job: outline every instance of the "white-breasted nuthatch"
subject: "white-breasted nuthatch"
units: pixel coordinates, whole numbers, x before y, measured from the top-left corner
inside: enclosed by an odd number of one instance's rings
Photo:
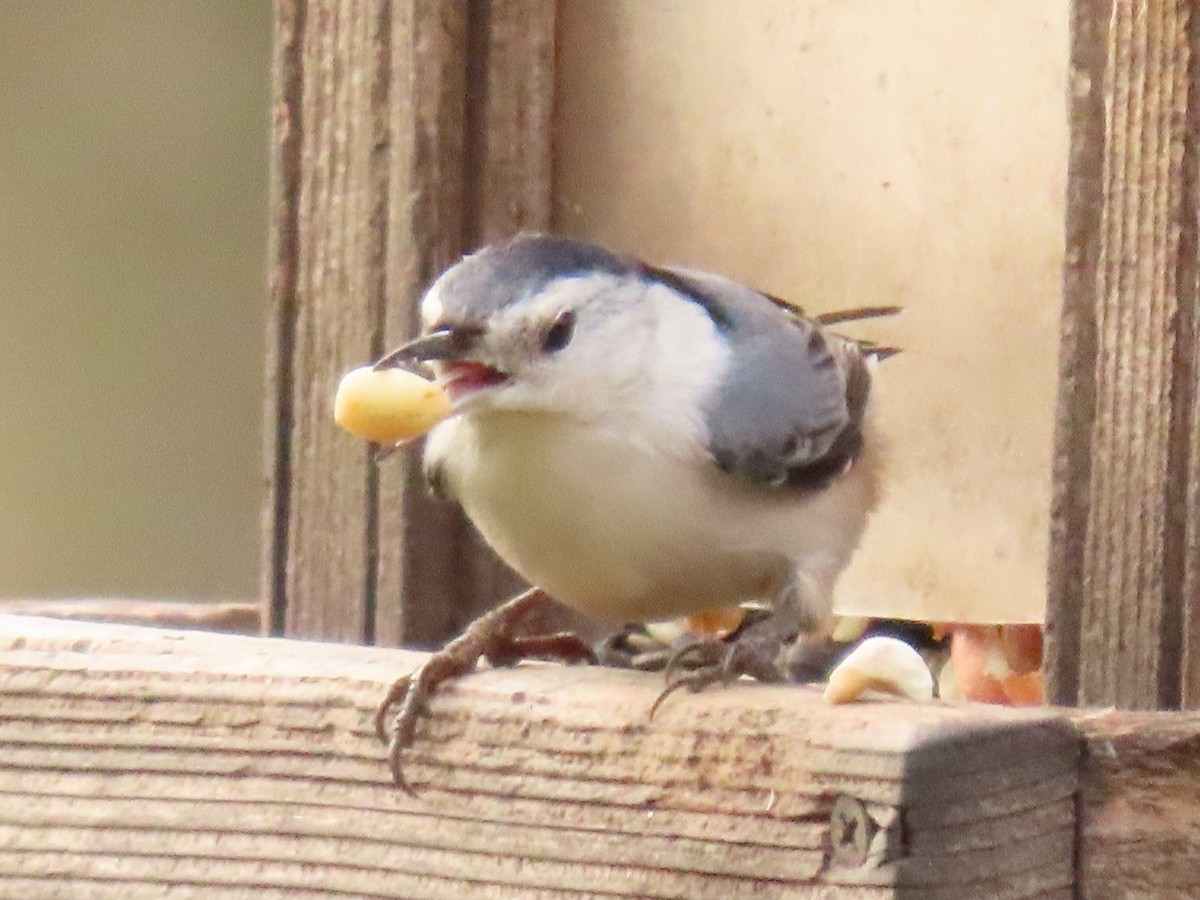
[[[724,672],[770,677],[774,654],[807,621],[829,621],[834,583],[855,549],[878,496],[878,439],[868,426],[872,360],[889,350],[842,337],[826,329],[829,322],[895,311],[887,307],[812,319],[766,295],[714,274],[652,266],[575,240],[528,234],[470,255],[444,273],[422,299],[423,335],[380,360],[380,366],[429,362],[454,403],[456,415],[436,427],[427,440],[424,466],[437,490],[456,500],[493,549],[524,578],[554,599],[583,612],[623,622],[662,620],[754,600],[770,604],[772,615],[707,661]],[[409,718],[436,679],[470,668],[490,646],[457,642],[457,665],[442,664],[439,675],[407,682],[387,702],[405,695]],[[393,739],[393,766],[401,745],[411,739],[411,722],[403,721]]]

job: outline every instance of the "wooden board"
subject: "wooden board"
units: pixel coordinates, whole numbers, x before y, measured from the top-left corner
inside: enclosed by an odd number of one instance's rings
[[[1200,364],[1196,235],[1200,30],[1191,4],[1178,0],[1077,0],[1074,6],[1071,88],[1072,142],[1068,193],[1067,244],[1048,613],[1048,668],[1050,695],[1057,703],[1135,708],[1173,708],[1200,704],[1199,527],[1200,436],[1196,403]]]
[[[455,633],[483,607],[515,589],[516,579],[480,546],[455,507],[432,500],[423,487],[416,452],[401,453],[377,468],[366,445],[338,431],[332,423],[332,399],[339,376],[410,337],[416,329],[419,296],[434,278],[477,242],[549,223],[550,121],[555,4],[551,0],[469,3],[464,0],[279,0],[275,6],[274,122],[272,145],[271,254],[272,311],[268,338],[266,467],[269,489],[265,518],[263,594],[275,633],[367,643],[437,645]]]
[[[1081,713],[1073,717],[1086,742],[1080,796],[1079,885],[1083,896],[1097,900],[1159,900],[1193,898],[1200,895],[1200,713],[1140,713],[1107,711]]]
[[[645,714],[662,683],[653,675],[543,665],[477,673],[440,693],[411,753],[409,772],[420,793],[416,800],[392,788],[369,717],[387,682],[422,658],[403,651],[0,616],[0,875],[0,893],[31,898],[59,896],[177,897],[422,897],[858,898],[1071,897],[1078,738],[1068,723],[1044,712],[881,703],[829,708],[812,689],[739,686],[669,700],[651,722]]]
[[[212,602],[160,601],[141,599],[104,598],[100,599],[0,599],[0,613],[39,616],[88,621],[176,628],[212,630],[225,633],[260,634],[264,632],[261,604],[250,602]]]

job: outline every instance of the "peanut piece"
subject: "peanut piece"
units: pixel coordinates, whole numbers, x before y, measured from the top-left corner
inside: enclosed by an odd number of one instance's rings
[[[446,394],[434,383],[412,372],[398,368],[376,370],[367,365],[347,373],[339,383],[334,402],[334,418],[338,425],[351,434],[375,443],[389,445],[413,440],[423,435],[452,413],[452,405]]]

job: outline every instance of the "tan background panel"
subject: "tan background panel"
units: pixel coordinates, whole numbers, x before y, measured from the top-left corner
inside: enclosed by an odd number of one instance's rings
[[[867,0],[726,3],[721,0],[566,0],[561,7],[556,168],[556,228],[651,258],[718,270],[816,310],[880,303],[904,304],[904,316],[868,332],[907,349],[884,367],[878,406],[892,449],[888,493],[839,592],[840,611],[960,620],[1029,621],[1042,619],[1067,145],[1064,91],[1067,53],[1067,3]]]
[[[76,596],[249,598],[257,595],[262,497],[261,458],[271,4],[196,0],[73,0],[62,3],[0,3],[0,321],[0,596]]]

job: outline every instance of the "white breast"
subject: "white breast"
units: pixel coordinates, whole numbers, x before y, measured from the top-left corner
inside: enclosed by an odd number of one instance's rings
[[[859,539],[874,492],[873,478],[852,474],[821,495],[804,495],[746,485],[718,471],[697,446],[691,459],[674,449],[656,447],[653,436],[619,433],[554,415],[508,412],[449,420],[432,434],[426,452],[443,467],[446,484],[485,539],[513,568],[561,602],[585,612],[624,621],[664,619],[757,598],[771,600],[799,573],[825,595]],[[808,605],[828,606],[828,596],[807,598]]]

